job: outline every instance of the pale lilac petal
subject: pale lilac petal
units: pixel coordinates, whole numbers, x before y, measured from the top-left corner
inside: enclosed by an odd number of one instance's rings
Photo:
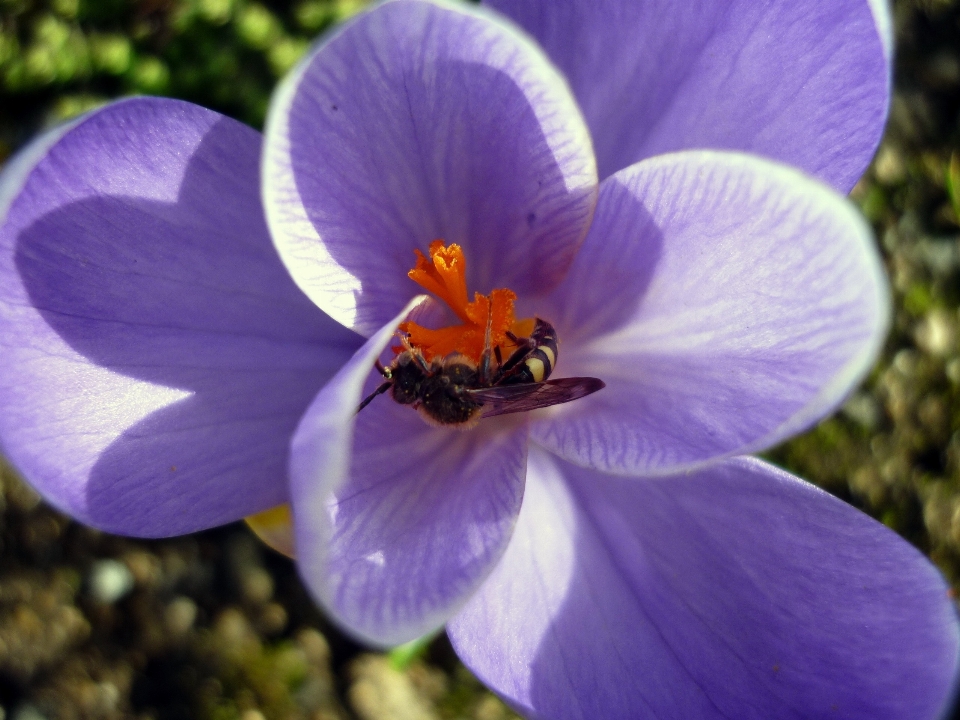
[[[834,717],[849,720],[934,720],[945,710],[956,675],[958,646],[957,618],[942,577],[918,551],[888,529],[848,505],[793,476],[753,459],[737,458],[692,475],[640,481],[613,477],[561,463],[531,448],[526,494],[513,541],[489,580],[447,628],[459,656],[481,680],[532,719],[781,720]]]
[[[603,182],[594,224],[567,279],[537,312],[556,325],[562,344],[556,375],[600,377],[608,386],[597,394],[558,408],[531,427],[532,438],[569,460],[617,474],[662,474],[695,467],[717,458],[766,448],[794,434],[832,412],[871,368],[885,336],[889,317],[888,287],[870,230],[851,204],[828,188],[790,168],[757,157],[728,153],[690,151],[646,160]]]
[[[294,438],[291,463],[297,558],[303,579],[334,620],[352,634],[369,643],[384,646],[400,644],[435,630],[457,611],[488,574],[507,546],[522,500],[527,440],[525,425],[517,422],[484,423],[469,431],[427,426],[413,409],[399,405],[387,393],[355,415],[360,399],[382,380],[372,369],[407,310],[375,334],[318,396],[305,415]]]
[[[798,0],[772,3],[753,0],[702,0],[680,3],[669,0],[565,0],[487,0],[490,5],[507,14],[535,36],[570,81],[593,135],[601,179],[645,157],[677,150],[709,148],[739,150],[761,154],[799,167],[846,193],[867,167],[880,139],[888,107],[891,72],[890,15],[884,0]]]
[[[263,182],[268,219],[277,247],[300,287],[332,317],[368,336],[384,324],[420,289],[407,277],[417,247],[424,253],[437,237],[465,247],[470,292],[507,286],[522,295],[547,290],[560,280],[588,227],[596,196],[596,169],[588,132],[565,82],[534,43],[488,11],[463,4],[423,0],[399,0],[378,6],[345,26],[306,58],[277,91],[268,120]]]
[[[300,416],[321,386],[358,345],[359,339],[324,315],[292,284],[270,242],[258,196],[259,135],[216,113],[179,101],[143,98],[116,103],[83,118],[27,151],[28,160],[4,175],[2,192],[10,203],[0,235],[0,441],[13,465],[51,502],[83,522],[118,533],[147,536],[173,535],[223,523],[286,501],[287,446]]]

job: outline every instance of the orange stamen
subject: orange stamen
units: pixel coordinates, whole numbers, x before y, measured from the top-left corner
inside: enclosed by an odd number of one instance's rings
[[[465,274],[465,258],[459,245],[454,244],[445,249],[443,240],[434,240],[429,247],[430,260],[423,256],[419,249],[415,249],[417,259],[416,266],[407,274],[410,278],[443,301],[463,320],[469,322],[470,318],[464,313],[468,302]]]
[[[428,361],[455,353],[460,353],[479,363],[485,347],[487,323],[490,322],[490,345],[508,350],[515,345],[507,337],[508,330],[518,336],[529,337],[533,324],[532,319],[515,322],[513,306],[517,295],[507,288],[495,289],[488,296],[475,292],[473,302],[468,302],[466,282],[466,262],[461,247],[455,243],[446,248],[444,241],[436,240],[431,243],[429,261],[418,249],[416,266],[407,274],[412,280],[447,304],[463,323],[438,329],[429,329],[410,321],[400,324],[400,330],[408,335],[410,345],[420,350]]]

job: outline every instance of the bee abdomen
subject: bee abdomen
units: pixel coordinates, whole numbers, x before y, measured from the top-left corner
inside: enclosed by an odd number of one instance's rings
[[[549,348],[539,348],[532,351],[516,374],[510,377],[510,384],[521,383],[539,383],[545,381],[551,374],[556,354]]]
[[[537,317],[535,326],[530,338],[534,345],[533,349],[527,354],[519,368],[505,379],[503,384],[538,383],[543,382],[548,379],[554,368],[557,357],[557,337],[553,326]]]

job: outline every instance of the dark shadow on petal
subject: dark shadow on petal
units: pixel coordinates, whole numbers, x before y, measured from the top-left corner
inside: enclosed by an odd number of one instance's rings
[[[258,147],[234,121],[222,120],[212,127],[189,161],[176,203],[160,203],[133,197],[103,196],[77,202],[45,215],[19,235],[15,261],[31,300],[52,328],[76,351],[98,365],[128,377],[190,393],[186,398],[155,411],[124,431],[100,456],[85,487],[91,520],[103,528],[149,536],[176,534],[226,522],[287,498],[286,469],[289,440],[303,411],[338,366],[361,343],[358,337],[324,315],[293,284],[270,242],[258,195]],[[138,517],[138,527],[130,529],[131,516]]]
[[[620,329],[634,316],[650,285],[662,256],[664,240],[663,233],[641,199],[615,177],[607,180],[601,185],[597,208],[591,228],[567,275],[557,289],[541,302],[521,303],[521,314],[540,314],[553,323],[561,338],[561,358],[565,348],[573,348],[594,338]]]
[[[529,99],[509,74],[482,64],[450,61],[439,65],[426,83],[410,69],[396,70],[395,86],[403,90],[385,96],[380,84],[348,88],[315,80],[297,97],[291,110],[290,142],[296,151],[291,162],[299,195],[309,201],[308,216],[335,260],[363,283],[358,299],[361,322],[378,326],[399,311],[404,301],[421,290],[405,276],[414,263],[413,247],[424,251],[436,237],[461,244],[466,251],[469,292],[487,292],[496,287],[509,287],[524,296],[549,291],[562,278],[574,256],[590,210],[583,188],[568,189]]]

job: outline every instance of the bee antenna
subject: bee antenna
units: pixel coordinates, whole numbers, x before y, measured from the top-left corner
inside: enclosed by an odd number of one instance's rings
[[[358,407],[356,413],[358,413],[368,405],[371,403],[374,398],[388,390],[393,384],[393,382],[388,380],[380,385],[377,389],[363,400]]]
[[[485,332],[484,349],[481,358],[479,369],[480,382],[483,384],[488,384],[491,376],[492,352],[491,344],[492,342],[492,325],[493,303],[493,297],[492,294],[488,304],[488,315]]]
[[[485,331],[485,350],[491,349],[492,331],[493,300],[491,294],[491,298],[488,303],[488,316]]]

